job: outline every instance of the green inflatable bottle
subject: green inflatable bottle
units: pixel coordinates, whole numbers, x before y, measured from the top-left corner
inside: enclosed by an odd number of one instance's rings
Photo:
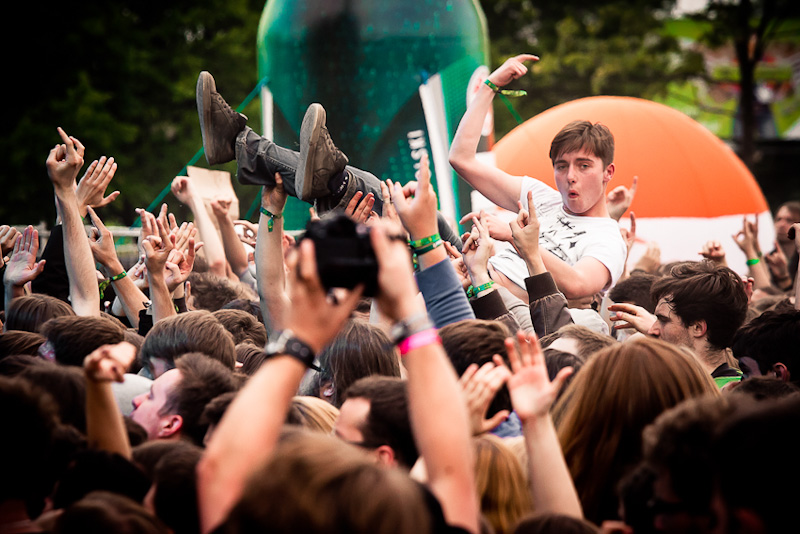
[[[370,171],[381,179],[390,179],[403,183],[412,180],[422,154],[428,152],[442,212],[457,222],[463,206],[469,209],[469,191],[446,162],[449,145],[459,121],[466,108],[468,95],[488,74],[488,41],[485,18],[477,0],[268,0],[263,11],[258,32],[258,77],[266,80],[262,92],[263,134],[283,146],[297,148],[300,124],[305,110],[313,102],[319,102],[327,109],[327,126],[336,144],[347,154],[352,165]],[[303,228],[308,217],[308,205],[292,197],[285,210],[287,229]]]

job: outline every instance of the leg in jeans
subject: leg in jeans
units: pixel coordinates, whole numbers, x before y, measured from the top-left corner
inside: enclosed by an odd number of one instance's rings
[[[237,136],[235,146],[236,158],[238,167],[237,178],[241,184],[274,186],[274,172],[280,172],[286,190],[289,195],[297,197],[295,186],[295,173],[301,162],[299,152],[282,147],[256,133],[250,127],[245,127]],[[360,190],[365,194],[372,193],[375,198],[374,210],[378,213],[382,213],[383,198],[381,192],[379,179],[369,172],[347,165],[344,171],[348,173],[347,188],[342,198],[337,202],[330,198],[317,199],[317,208],[320,214],[328,211],[345,209],[355,193]],[[449,241],[460,250],[462,246],[461,239],[445,220],[441,213],[437,212],[439,230],[442,239]]]

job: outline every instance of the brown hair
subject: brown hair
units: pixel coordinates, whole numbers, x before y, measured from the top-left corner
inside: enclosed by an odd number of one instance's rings
[[[255,316],[246,311],[234,309],[220,309],[213,312],[213,314],[220,322],[232,335],[236,345],[245,342],[250,342],[257,346],[264,347],[267,342],[267,334],[265,326],[257,320]]]
[[[197,445],[202,445],[205,434],[208,428],[202,417],[206,405],[219,395],[238,390],[238,385],[230,369],[219,362],[202,353],[188,353],[176,359],[176,368],[181,372],[181,379],[171,393],[161,410],[161,414],[176,413],[182,417],[183,423],[180,433]]]
[[[361,378],[373,375],[400,377],[401,375],[398,357],[387,335],[377,326],[359,319],[350,319],[325,350],[319,355],[324,371],[321,380],[330,379],[333,385],[333,395],[330,402],[338,408],[344,402],[344,395],[350,385]]]
[[[359,449],[348,445],[333,437],[298,429],[284,434],[271,459],[250,478],[241,498],[231,512],[221,531],[228,533],[258,532],[287,533],[301,532],[327,534],[338,532],[355,534],[381,532],[424,534],[431,531],[431,519],[421,487],[400,470],[383,468]]]
[[[523,468],[517,456],[505,445],[504,440],[491,434],[484,434],[474,438],[476,485],[482,513],[497,534],[507,534],[521,517],[532,511],[532,500]]]
[[[645,338],[618,343],[597,353],[590,359],[554,406],[554,417],[564,454],[588,519],[598,524],[617,515],[617,503],[614,489],[619,481],[641,456],[641,433],[660,413],[686,399],[706,395],[719,395],[717,387],[696,359],[668,343],[656,339]]]
[[[669,275],[654,282],[651,291],[653,302],[658,303],[663,297],[686,327],[699,320],[706,322],[708,343],[716,349],[723,349],[729,347],[737,330],[744,322],[747,311],[748,299],[740,276],[730,268],[717,266],[708,261],[679,264],[672,268]]]
[[[45,337],[39,333],[19,330],[10,330],[0,334],[0,359],[13,355],[26,355],[37,356],[39,347],[46,341]]]
[[[336,407],[324,400],[317,397],[309,396],[295,396],[292,400],[287,417],[286,423],[304,427],[310,430],[318,431],[329,435],[333,430],[339,411]]]
[[[594,353],[607,347],[615,345],[617,342],[613,337],[596,331],[584,325],[572,324],[568,324],[563,326],[556,331],[541,338],[540,341],[542,347],[547,348],[557,339],[563,338],[574,339],[577,343],[578,356],[585,360]]]
[[[554,166],[557,159],[564,154],[584,149],[602,160],[604,167],[608,167],[614,160],[614,137],[609,128],[599,122],[594,124],[585,120],[577,120],[569,123],[558,132],[552,141],[549,156]]]
[[[220,309],[231,301],[242,299],[254,300],[258,298],[255,292],[248,286],[240,282],[236,282],[209,272],[198,272],[194,271],[189,275],[190,293],[194,309],[199,309],[211,311],[215,311]]]
[[[124,340],[126,328],[119,321],[113,321],[101,316],[61,316],[49,320],[41,327],[41,332],[52,346],[55,353],[55,360],[62,364],[82,367],[85,357],[101,346],[108,344],[117,344]]]
[[[439,330],[439,335],[442,341],[442,345],[458,375],[461,376],[472,363],[480,365],[492,361],[493,355],[499,354],[510,367],[504,340],[512,335],[508,327],[502,322],[495,320],[468,319],[446,325]],[[486,412],[486,417],[491,417],[499,411],[512,409],[508,388],[504,385],[499,389]]]
[[[123,532],[129,534],[166,534],[170,532],[162,521],[149,512],[144,506],[129,498],[119,494],[106,491],[93,491],[80,500],[67,507],[56,521],[54,534],[65,534],[93,532]]]
[[[20,330],[32,332],[40,332],[41,328],[46,321],[55,317],[76,315],[72,307],[67,303],[59,299],[46,294],[34,293],[30,295],[15,298],[10,302],[5,312],[4,330]]]
[[[174,367],[175,359],[183,354],[191,352],[201,352],[219,361],[232,370],[235,364],[235,347],[232,336],[210,311],[198,311],[186,312],[157,321],[146,335],[140,351],[140,358],[143,366],[151,366],[151,360],[156,357],[165,360],[170,367]]]

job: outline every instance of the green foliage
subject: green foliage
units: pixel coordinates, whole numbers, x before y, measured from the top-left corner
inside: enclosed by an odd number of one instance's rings
[[[662,0],[611,1],[590,3],[568,0],[552,1],[505,0],[499,1],[484,0],[482,4],[488,21],[493,67],[499,66],[507,57],[523,52],[534,53],[542,59],[533,67],[531,74],[522,79],[513,87],[528,90],[528,97],[513,102],[522,119],[526,119],[556,105],[579,98],[596,95],[616,95],[649,98],[664,93],[670,82],[684,80],[702,72],[703,62],[699,55],[681,50],[677,39],[666,31],[665,22],[675,2]],[[496,133],[501,136],[517,125],[515,119],[501,107],[495,107]]]
[[[5,114],[2,134],[4,199],[0,204],[0,221],[13,224],[52,222],[55,216],[52,191],[44,165],[48,152],[59,140],[56,129],[59,125],[86,145],[86,165],[103,155],[114,157],[120,166],[111,187],[124,193],[113,203],[100,213],[108,223],[133,224],[135,207],[146,207],[202,146],[195,105],[195,83],[200,70],[209,70],[224,82],[220,89],[235,104],[243,99],[256,83],[256,32],[264,0],[212,0],[200,3],[187,1],[122,3],[89,0],[73,5],[48,1],[24,4],[15,28],[4,36],[6,48],[13,56],[7,65]],[[251,126],[259,128],[258,107],[253,105]],[[242,195],[251,198],[257,191],[247,191]],[[170,195],[165,201],[179,207]]]

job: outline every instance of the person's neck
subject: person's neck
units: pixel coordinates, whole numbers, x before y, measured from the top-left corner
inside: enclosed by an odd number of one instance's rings
[[[726,363],[726,352],[724,349],[720,350],[710,347],[707,342],[703,341],[695,347],[695,351],[701,364],[708,373],[710,374],[722,364]]]

